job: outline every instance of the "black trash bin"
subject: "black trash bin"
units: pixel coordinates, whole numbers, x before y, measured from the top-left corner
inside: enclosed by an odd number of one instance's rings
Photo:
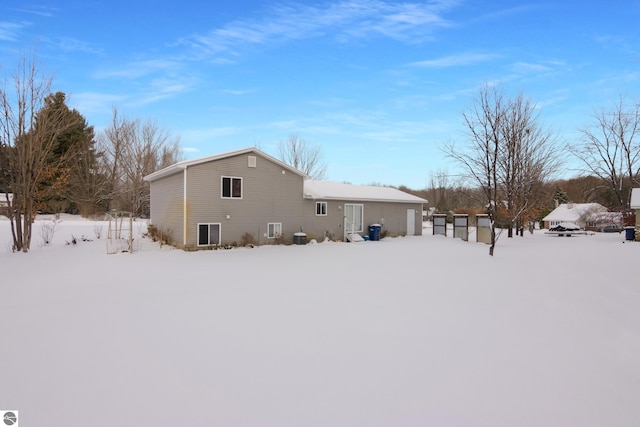
[[[379,241],[380,239],[381,225],[379,224],[374,224],[369,226],[369,239],[372,241]]]
[[[295,232],[293,238],[293,244],[298,245],[305,245],[307,236],[306,233],[300,232]]]
[[[634,241],[635,239],[635,228],[633,227],[625,227],[625,237],[627,241]]]

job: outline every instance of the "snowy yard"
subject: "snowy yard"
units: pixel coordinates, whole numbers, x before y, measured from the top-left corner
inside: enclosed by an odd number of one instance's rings
[[[299,246],[277,246],[187,253],[138,238],[134,241],[137,253],[106,255],[106,224],[101,239],[95,239],[96,222],[64,217],[49,246],[42,245],[40,220],[34,224],[33,250],[28,254],[11,254],[9,221],[0,218],[0,337],[0,410],[19,410],[22,426],[302,426],[640,426],[640,243],[623,243],[624,235],[615,233],[566,238],[546,236],[540,231],[522,238],[500,238],[492,259],[486,245],[429,235],[350,244],[332,242]],[[66,245],[74,235],[79,243]],[[80,241],[82,234],[93,242]]]

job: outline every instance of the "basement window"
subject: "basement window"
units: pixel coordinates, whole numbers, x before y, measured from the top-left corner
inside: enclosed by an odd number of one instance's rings
[[[268,223],[267,232],[267,236],[269,239],[273,239],[278,238],[282,236],[282,224],[280,223]]]
[[[197,246],[212,246],[220,244],[220,233],[221,223],[199,223],[198,227]]]

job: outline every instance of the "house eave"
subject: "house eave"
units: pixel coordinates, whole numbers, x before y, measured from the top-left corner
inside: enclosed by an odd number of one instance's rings
[[[425,199],[413,200],[402,200],[370,198],[333,197],[329,196],[324,197],[320,197],[309,195],[304,195],[304,198],[310,200],[334,201],[347,202],[366,202],[389,203],[416,204],[424,204],[429,202]]]
[[[301,176],[307,179],[307,175],[285,163],[253,147],[252,148],[248,148],[200,158],[192,160],[188,160],[176,163],[146,176],[142,179],[149,182],[179,173],[190,167],[227,158],[250,153],[254,153],[265,158],[270,161],[280,166],[284,169]]]

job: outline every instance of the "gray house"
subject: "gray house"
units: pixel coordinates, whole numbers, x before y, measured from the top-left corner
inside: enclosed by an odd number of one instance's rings
[[[198,159],[180,162],[145,177],[151,187],[151,223],[169,243],[179,248],[190,249],[206,248],[223,244],[237,243],[250,239],[261,244],[273,242],[291,243],[295,232],[305,232],[308,238],[343,240],[348,233],[366,234],[370,224],[380,224],[389,235],[421,235],[421,211],[425,200],[392,188],[348,185],[309,180],[305,174],[255,148],[250,148]]]

